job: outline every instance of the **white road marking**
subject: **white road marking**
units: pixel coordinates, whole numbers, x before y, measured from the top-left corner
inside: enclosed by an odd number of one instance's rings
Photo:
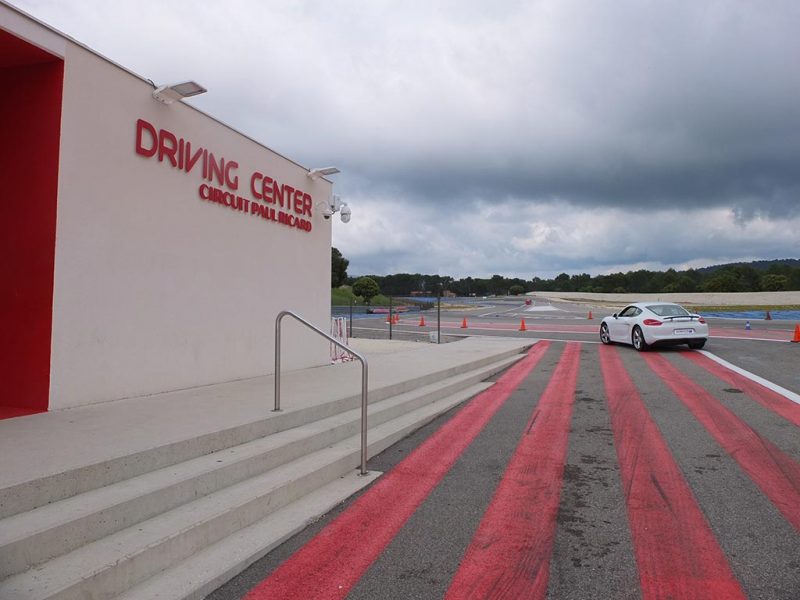
[[[703,350],[699,350],[699,352],[721,365],[750,379],[785,397],[795,403],[800,404],[800,395],[797,394],[774,383],[737,366],[715,355],[708,351]]]
[[[558,308],[551,305],[536,305],[525,308],[525,312],[549,311],[558,311],[563,312],[563,309]]]
[[[504,310],[493,310],[493,311],[477,315],[475,316],[480,317],[485,317],[490,316],[507,313],[518,309],[522,307],[518,306],[514,306],[514,307]]]

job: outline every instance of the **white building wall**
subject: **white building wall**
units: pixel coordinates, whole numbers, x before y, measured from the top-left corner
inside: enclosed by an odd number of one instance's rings
[[[309,233],[199,199],[198,188],[203,182],[198,166],[189,173],[135,153],[136,121],[141,118],[239,164],[239,195],[251,200],[249,175],[256,170],[312,195],[314,205],[331,195],[331,184],[322,179],[312,182],[302,168],[181,102],[169,106],[153,101],[149,84],[68,40],[66,48],[56,243],[50,408],[55,409],[263,375],[273,371],[274,320],[280,309],[293,309],[327,331],[329,321],[331,228],[315,205]],[[284,320],[284,370],[325,364],[329,357],[329,343]]]

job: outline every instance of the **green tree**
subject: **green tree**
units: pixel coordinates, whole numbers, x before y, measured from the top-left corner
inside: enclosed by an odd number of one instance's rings
[[[354,294],[363,298],[366,304],[369,304],[371,299],[380,293],[380,289],[377,282],[370,277],[362,277],[355,281],[352,288]]]
[[[472,293],[474,293],[478,296],[484,296],[488,294],[489,290],[489,285],[488,280],[484,279],[475,279],[472,284]]]
[[[739,291],[738,282],[736,275],[730,272],[724,271],[717,274],[707,281],[701,286],[702,291],[709,292],[734,292]]]
[[[554,288],[555,291],[571,291],[569,286],[570,276],[565,273],[561,273],[555,278],[554,283],[555,283]]]
[[[782,291],[788,289],[789,281],[785,275],[765,274],[760,278],[760,288],[766,291]]]
[[[758,291],[760,283],[760,273],[752,267],[747,265],[741,265],[733,268],[732,271],[736,275],[738,284],[738,291]]]
[[[508,289],[506,279],[501,275],[496,274],[491,277],[489,284],[490,290],[492,294],[497,296],[504,295]]]
[[[515,296],[523,294],[525,290],[523,286],[521,285],[512,285],[509,289],[510,294]]]
[[[332,247],[331,255],[332,259],[331,284],[334,289],[346,283],[347,277],[347,268],[349,265],[349,260],[343,257],[341,253],[336,247]]]

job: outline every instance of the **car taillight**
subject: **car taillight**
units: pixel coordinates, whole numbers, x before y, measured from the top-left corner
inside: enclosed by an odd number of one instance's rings
[[[645,319],[643,322],[644,325],[649,326],[658,326],[662,325],[662,322],[658,320],[654,319]]]
[[[706,320],[702,317],[699,318],[699,323],[704,324],[706,323]]]

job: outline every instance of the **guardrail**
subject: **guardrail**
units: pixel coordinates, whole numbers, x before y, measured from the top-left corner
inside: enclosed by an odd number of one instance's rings
[[[361,452],[360,475],[366,475],[367,449],[367,418],[368,396],[368,364],[366,358],[296,314],[285,309],[277,315],[275,325],[275,358],[274,381],[274,412],[280,412],[280,387],[281,372],[280,368],[281,330],[281,323],[284,317],[289,316],[325,338],[360,361],[362,368],[361,411]]]

